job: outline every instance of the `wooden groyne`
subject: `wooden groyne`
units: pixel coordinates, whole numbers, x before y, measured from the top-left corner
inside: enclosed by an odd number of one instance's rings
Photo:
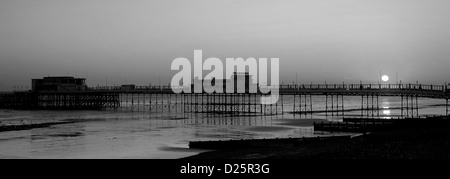
[[[289,138],[264,139],[233,140],[205,141],[193,141],[189,142],[189,148],[204,149],[236,149],[253,148],[270,147],[290,145],[294,146],[308,143],[326,141],[333,140],[348,139],[352,136],[348,135],[343,136],[337,136],[315,137]]]
[[[383,120],[385,121],[376,121],[368,122],[364,121],[360,122],[328,122],[314,123],[314,130],[317,131],[322,131],[343,132],[370,132],[379,130],[388,129],[394,125],[393,121]]]
[[[414,128],[418,128],[426,126],[450,125],[450,116],[427,116],[429,117],[413,118],[396,118],[392,119],[374,118],[343,118],[343,122],[329,122],[313,123],[315,131],[354,132],[371,132],[376,131],[393,129]]]

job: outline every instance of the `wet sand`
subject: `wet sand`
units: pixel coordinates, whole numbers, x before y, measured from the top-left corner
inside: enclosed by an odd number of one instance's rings
[[[282,125],[291,126],[300,127],[304,127],[313,126],[314,121],[315,122],[317,123],[321,122],[325,122],[328,120],[322,119],[279,119],[278,121],[279,123],[277,124]]]
[[[30,122],[37,124],[59,122],[71,122],[67,123],[29,129],[5,131],[0,133],[0,158],[136,158],[173,159],[191,156],[206,151],[189,149],[188,145],[189,141],[256,139],[286,138],[326,136],[331,133],[313,131],[312,123],[335,119],[321,115],[306,116],[286,114],[275,116],[265,116],[211,117],[207,115],[198,114],[175,114],[121,111],[30,111],[0,110],[0,121],[4,124],[16,125]],[[274,158],[281,157],[290,158],[288,153],[296,151],[288,146],[282,146],[278,148],[266,148],[267,151],[261,150],[256,152],[250,149],[247,153],[253,157],[240,156],[243,152],[228,157],[224,156],[220,158],[268,158],[264,152],[275,150],[286,151],[281,155],[268,156]],[[332,151],[337,149],[331,149],[327,144],[321,147],[317,144],[309,149],[303,145],[295,148],[303,147],[314,152],[318,152],[317,148]],[[336,142],[338,146],[343,144]],[[310,156],[304,155],[303,158]]]
[[[163,115],[134,112],[108,111],[28,111],[0,110],[0,120],[5,124],[13,125],[17,127],[8,127],[8,131],[0,132],[0,158],[134,158],[175,159],[194,155],[208,150],[199,150],[189,149],[188,142],[194,140],[220,140],[243,139],[310,136],[314,135],[310,129],[304,130],[297,126],[280,124],[288,121],[282,120],[275,116],[265,117],[261,116],[253,117],[243,117],[211,118],[200,115],[192,116],[192,118],[183,118],[183,114],[177,115]],[[43,125],[20,126],[23,121]],[[290,119],[289,121],[294,121],[300,119]]]
[[[419,128],[409,128],[405,129],[375,132],[348,139],[320,142],[295,146],[291,145],[272,147],[268,146],[264,148],[250,149],[226,150],[211,151],[185,158],[186,159],[450,159],[450,127],[446,121],[442,124],[438,124],[423,126]]]

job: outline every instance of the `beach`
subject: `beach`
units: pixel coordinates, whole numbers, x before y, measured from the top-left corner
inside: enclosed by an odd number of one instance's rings
[[[290,144],[288,145],[272,147],[269,145],[263,148],[220,150],[206,152],[193,156],[184,159],[450,159],[450,128],[448,121],[438,122],[433,125],[423,125],[419,128],[415,127],[396,130],[390,130],[374,132],[347,139],[343,139],[295,145]]]
[[[351,117],[360,115],[361,111],[346,111],[344,115],[327,115],[323,113],[305,114],[296,114],[292,112],[294,100],[287,98],[284,113],[277,115],[262,115],[254,114],[246,116],[232,116],[206,113],[160,112],[151,112],[143,109],[149,109],[142,102],[133,109],[126,105],[117,110],[74,110],[62,111],[40,110],[0,110],[0,118],[4,131],[0,133],[0,158],[134,158],[165,159],[178,159],[193,156],[207,158],[208,150],[189,149],[189,141],[241,140],[309,137],[340,135],[348,134],[344,132],[323,132],[314,130],[313,123],[341,120],[343,116]],[[362,150],[354,147],[371,144],[356,143],[353,139],[348,141],[332,142],[313,144],[305,146],[270,148],[252,150],[242,149],[233,154],[233,151],[213,151],[215,156],[225,158],[304,158],[325,155],[326,151],[335,152],[342,150]],[[394,97],[382,97],[380,101],[380,117],[384,118],[395,117],[400,113],[398,99]],[[420,99],[420,115],[440,114],[446,109],[441,105],[443,100]],[[349,108],[357,107],[359,103],[358,99],[348,98],[350,99],[345,105]],[[315,103],[319,111],[323,109],[322,103]],[[280,153],[270,155],[266,155],[273,150]],[[363,137],[370,139],[372,134]],[[319,102],[324,98],[317,98]]]

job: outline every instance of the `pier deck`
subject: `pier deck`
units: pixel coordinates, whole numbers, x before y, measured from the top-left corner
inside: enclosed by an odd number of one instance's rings
[[[170,86],[138,86],[131,90],[123,90],[119,87],[101,87],[89,88],[84,91],[62,92],[55,91],[41,92],[20,91],[0,93],[0,108],[25,109],[107,109],[116,109],[123,106],[131,106],[130,110],[147,110],[151,111],[160,110],[170,110],[193,113],[244,113],[279,114],[285,112],[285,98],[294,98],[293,113],[310,113],[315,112],[312,96],[325,96],[325,113],[340,114],[346,110],[344,104],[345,96],[361,96],[361,115],[374,116],[379,109],[379,96],[397,96],[401,98],[401,108],[403,116],[419,116],[418,98],[432,98],[445,100],[446,108],[446,115],[449,115],[448,110],[450,95],[446,85],[399,84],[311,84],[309,85],[281,85],[279,89],[280,99],[274,104],[262,105],[259,98],[268,94],[254,93],[235,93],[227,94],[187,93],[175,94]]]

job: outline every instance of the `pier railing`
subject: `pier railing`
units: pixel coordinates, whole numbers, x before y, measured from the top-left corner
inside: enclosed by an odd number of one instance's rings
[[[151,91],[151,90],[158,91],[171,90],[173,89],[169,86],[136,86],[133,88],[124,88],[121,86],[99,86],[95,87],[90,87],[86,90],[89,91],[127,91],[140,90]]]
[[[450,96],[449,85],[437,85],[415,84],[303,84],[299,85],[279,85],[278,87],[280,94],[305,93],[341,93],[375,92],[380,93],[424,93],[436,95],[439,95],[439,98],[445,97],[446,98]],[[163,86],[133,86],[133,88],[126,87],[120,86],[103,86],[89,87],[83,92],[113,92],[117,93],[126,92],[165,93],[173,93],[173,89],[177,88],[182,89],[187,87],[173,87],[167,85]],[[30,90],[27,91],[0,92],[0,94],[7,94],[19,92],[33,92]],[[271,86],[272,89],[278,86]],[[193,88],[191,92],[194,92]]]
[[[414,91],[441,92],[445,93],[448,92],[448,85],[437,85],[415,84],[303,84],[299,85],[279,85],[278,88],[280,92],[298,90],[298,91],[305,90],[344,90],[348,91],[373,90],[395,90]],[[104,86],[90,87],[86,90],[91,91],[172,91],[173,87],[165,85],[167,86],[136,86],[132,89],[119,86]],[[182,89],[186,87],[181,87]]]
[[[303,84],[301,85],[280,85],[280,90],[299,90],[306,89],[315,90],[313,89],[320,90],[334,90],[332,89],[339,90],[366,90],[370,89],[371,90],[375,89],[382,90],[425,90],[432,91],[445,92],[447,88],[446,85],[435,85],[413,84]]]

